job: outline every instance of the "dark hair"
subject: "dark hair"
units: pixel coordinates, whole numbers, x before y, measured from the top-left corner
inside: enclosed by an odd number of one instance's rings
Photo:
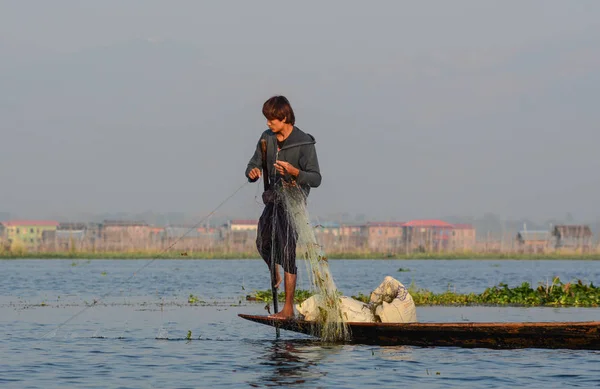
[[[295,116],[292,108],[287,98],[283,96],[273,96],[266,101],[263,105],[262,114],[269,120],[277,119],[278,120],[284,121],[289,124],[294,125],[295,123]]]

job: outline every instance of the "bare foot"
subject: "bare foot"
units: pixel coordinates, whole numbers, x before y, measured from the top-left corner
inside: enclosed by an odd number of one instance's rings
[[[283,310],[275,314],[267,316],[269,317],[267,318],[276,319],[284,319],[284,320],[288,319],[292,319],[294,318],[294,314],[293,310],[290,312],[289,312],[284,309]]]

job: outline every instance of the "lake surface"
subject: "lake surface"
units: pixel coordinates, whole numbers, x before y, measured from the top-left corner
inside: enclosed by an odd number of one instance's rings
[[[245,295],[269,288],[269,274],[262,260],[6,260],[0,263],[0,387],[5,388],[159,388],[270,387],[329,388],[400,387],[511,387],[552,388],[600,386],[600,352],[564,350],[502,350],[446,348],[384,347],[357,345],[325,345],[309,337],[285,331],[276,340],[274,329],[237,318],[238,313],[265,314],[264,303],[245,302]],[[579,279],[600,285],[600,261],[333,260],[329,263],[338,287],[346,295],[371,292],[389,274],[407,285],[414,282],[417,286],[440,292],[449,288],[458,292],[480,292],[503,281],[513,287],[527,281],[534,286],[558,276],[564,281]],[[424,322],[479,321],[573,321],[600,320],[600,308],[584,308],[417,307],[418,320]],[[309,289],[304,265],[299,263],[299,288]],[[187,302],[191,293],[201,302],[193,305]],[[399,273],[398,268],[411,270]]]

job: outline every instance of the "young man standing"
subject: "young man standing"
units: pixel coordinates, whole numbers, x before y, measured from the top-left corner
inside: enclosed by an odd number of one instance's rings
[[[249,162],[245,173],[250,182],[256,182],[262,174],[262,156],[261,141],[266,140],[266,165],[270,186],[263,194],[264,209],[258,223],[257,242],[257,249],[271,271],[271,255],[275,264],[284,268],[285,302],[283,309],[271,316],[278,318],[290,318],[294,316],[293,306],[297,275],[296,258],[296,246],[297,234],[287,214],[282,196],[282,186],[301,192],[306,199],[312,187],[318,187],[322,181],[315,146],[316,141],[311,135],[305,133],[295,126],[295,116],[289,101],[283,96],[274,96],[264,103],[262,112],[267,120],[268,129],[262,133],[253,156]],[[277,278],[275,282],[277,288],[281,282],[280,269],[276,269]]]

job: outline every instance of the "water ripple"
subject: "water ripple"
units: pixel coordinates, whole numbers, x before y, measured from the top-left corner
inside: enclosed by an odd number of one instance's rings
[[[239,319],[237,313],[264,313],[263,304],[245,303],[245,294],[268,287],[268,275],[261,261],[246,260],[210,261],[157,261],[125,285],[63,327],[58,326],[131,275],[140,265],[139,261],[78,261],[77,266],[71,266],[72,260],[0,261],[0,273],[10,275],[0,283],[0,387],[56,388],[71,387],[104,388],[194,388],[198,387],[227,388],[247,387],[350,388],[407,386],[425,388],[466,387],[487,388],[510,387],[553,388],[597,386],[600,381],[600,352],[564,350],[500,350],[445,348],[425,348],[402,346],[324,345],[307,336],[284,331],[277,341],[274,329]],[[534,284],[557,275],[564,280],[578,278],[600,284],[600,262],[573,261],[330,261],[338,287],[346,294],[367,293],[389,274],[408,284],[413,281],[419,286],[441,292],[449,288],[462,292],[479,292],[502,281],[514,286],[526,281]],[[418,307],[419,321],[532,321],[600,320],[600,309],[590,308]],[[195,306],[186,301],[191,293],[208,303]],[[307,287],[301,266],[299,288]],[[398,267],[409,268],[411,272],[397,273]]]

